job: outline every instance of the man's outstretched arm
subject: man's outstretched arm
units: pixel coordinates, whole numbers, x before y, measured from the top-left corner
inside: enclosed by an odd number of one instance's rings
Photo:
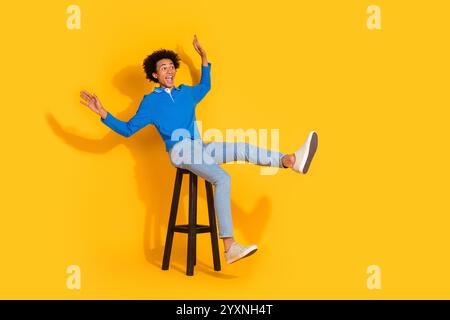
[[[196,35],[194,35],[194,39],[193,43],[194,47],[197,52],[201,57],[202,61],[202,65],[201,70],[202,70],[200,83],[197,85],[192,87],[192,91],[194,98],[195,103],[198,104],[204,97],[209,91],[211,87],[211,82],[210,75],[211,63],[209,63],[207,57],[206,52],[197,39]]]
[[[100,120],[111,129],[117,133],[125,137],[129,137],[147,125],[152,123],[149,112],[148,107],[145,102],[145,97],[142,101],[135,115],[127,122],[122,121],[114,117],[112,114],[105,110],[99,100],[95,94],[91,94],[86,91],[82,91],[81,96],[84,101],[81,101],[81,103],[87,106],[96,113],[101,116]]]

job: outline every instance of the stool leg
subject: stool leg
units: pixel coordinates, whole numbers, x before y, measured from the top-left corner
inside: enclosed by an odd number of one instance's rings
[[[191,172],[190,176],[189,193],[189,215],[188,238],[187,268],[186,274],[190,276],[194,275],[194,269],[196,250],[196,225],[197,197],[197,176]]]
[[[219,250],[217,230],[216,224],[216,220],[214,204],[214,200],[213,189],[211,183],[205,180],[205,184],[207,196],[208,212],[210,229],[212,250],[213,254],[214,270],[219,271],[221,270]]]
[[[176,221],[179,200],[183,174],[181,170],[177,169],[176,177],[175,181],[173,194],[171,208],[167,233],[165,245],[163,262],[162,269],[167,271],[169,268],[170,258],[173,240],[174,233],[174,229]]]
[[[197,223],[197,197],[198,193],[197,191],[198,181],[197,177],[198,178],[195,174],[192,174],[195,180],[194,184],[195,184],[193,199],[194,205],[193,203],[194,227],[195,233],[193,242],[194,242],[193,248],[194,246],[193,253],[193,262],[194,266],[196,265],[197,249]]]
[[[197,188],[198,185],[197,176],[195,176],[195,188],[194,203],[193,207],[194,207],[193,211],[194,217],[194,226],[195,230],[194,239],[194,249],[193,260],[194,266],[196,265],[197,251],[197,208],[197,193],[198,195]]]

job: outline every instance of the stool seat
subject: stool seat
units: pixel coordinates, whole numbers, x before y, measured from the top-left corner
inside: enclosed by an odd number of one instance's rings
[[[186,273],[189,277],[194,274],[194,267],[196,264],[196,235],[200,233],[210,233],[214,268],[215,271],[221,271],[217,230],[214,203],[214,198],[212,184],[206,180],[205,181],[208,209],[209,225],[203,225],[197,224],[197,182],[198,178],[196,174],[186,169],[177,168],[170,214],[163,259],[162,270],[169,270],[171,250],[173,241],[173,237],[175,232],[188,234],[187,262]],[[189,175],[189,220],[188,224],[176,225],[176,220],[183,176],[185,173]]]

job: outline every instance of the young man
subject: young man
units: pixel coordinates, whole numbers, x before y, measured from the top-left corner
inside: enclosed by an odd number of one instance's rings
[[[165,143],[171,164],[177,167],[187,169],[215,185],[214,203],[218,220],[219,236],[223,241],[225,259],[228,264],[255,253],[257,245],[244,246],[239,244],[234,240],[230,204],[230,176],[221,168],[219,164],[240,160],[264,166],[269,166],[283,168],[290,168],[299,173],[306,174],[318,146],[318,137],[314,130],[310,133],[303,145],[293,154],[289,154],[263,149],[247,143],[232,143],[220,142],[202,143],[197,127],[195,113],[195,107],[209,91],[211,86],[210,76],[211,64],[207,59],[206,52],[199,43],[195,35],[193,43],[195,49],[202,58],[202,71],[200,84],[194,86],[190,86],[182,84],[176,88],[174,81],[180,59],[175,52],[163,49],[154,52],[146,58],[143,65],[148,80],[159,84],[152,93],[144,96],[136,113],[127,123],[116,118],[104,109],[97,96],[85,91],[81,91],[82,103],[101,116],[100,120],[111,129],[127,138],[147,125],[154,124]],[[180,137],[179,132],[185,133]]]

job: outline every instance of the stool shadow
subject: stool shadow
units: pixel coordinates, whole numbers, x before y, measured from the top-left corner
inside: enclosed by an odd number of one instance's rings
[[[64,128],[54,116],[48,113],[45,120],[53,133],[69,146],[80,151],[93,154],[105,154],[116,147],[123,146],[127,147],[136,163],[134,167],[139,199],[145,203],[146,207],[143,238],[143,247],[146,260],[157,268],[161,269],[166,234],[176,170],[170,163],[168,154],[156,128],[149,126],[144,128],[128,139],[120,136],[111,130],[103,137],[99,139],[86,138],[78,134],[75,128]],[[154,85],[146,80],[140,65],[132,65],[124,68],[115,75],[112,80],[113,85],[123,94],[130,97],[131,101],[126,110],[113,115],[124,121],[134,115],[143,96],[153,90]],[[262,197],[251,214],[246,214],[237,204],[232,201],[232,208],[234,224],[246,229],[245,236],[248,241],[257,242],[261,239],[262,233],[270,212],[270,204],[267,197]],[[187,246],[187,238],[182,235],[175,235],[173,243],[170,268],[185,273]],[[177,46],[177,51],[182,61],[188,66],[193,83],[198,83],[200,76],[200,69],[196,68],[190,57],[186,54],[181,46]],[[235,276],[213,271],[212,254],[211,261],[207,263],[198,259],[196,271],[204,272],[218,278],[229,279]],[[198,198],[206,202],[206,194],[203,179],[199,179]],[[180,200],[179,208],[179,219],[187,222],[187,208]],[[183,186],[180,199],[188,195],[187,180],[183,179]],[[73,99],[78,99],[78,91]],[[107,100],[101,98],[105,105]],[[221,263],[224,263],[222,254]],[[202,211],[197,216],[203,215]],[[86,108],[80,104],[80,108]],[[101,126],[100,117],[98,121]]]

